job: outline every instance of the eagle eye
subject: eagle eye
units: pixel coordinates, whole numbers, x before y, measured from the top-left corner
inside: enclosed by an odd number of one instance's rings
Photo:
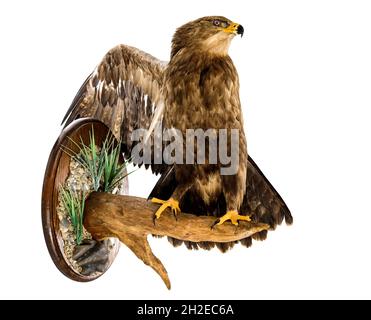
[[[213,24],[216,26],[220,26],[221,22],[220,20],[213,20]]]

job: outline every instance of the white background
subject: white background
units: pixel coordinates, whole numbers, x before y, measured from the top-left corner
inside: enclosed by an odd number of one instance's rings
[[[221,299],[298,298],[371,298],[370,202],[371,72],[371,5],[369,1],[224,1],[62,1],[34,1],[1,1],[0,18],[1,158],[1,218],[0,298],[93,298],[144,299],[215,298]],[[168,61],[171,36],[177,26],[204,15],[223,15],[244,25],[246,37],[234,39],[230,52],[241,78],[241,96],[250,153],[290,207],[295,220],[293,227],[281,226],[263,242],[254,244],[249,250],[238,246],[224,256],[216,250],[209,252],[170,247],[166,239],[149,239],[154,252],[165,264],[172,282],[172,290],[168,291],[158,276],[124,247],[111,268],[102,278],[90,283],[76,283],[63,276],[54,266],[47,251],[42,232],[40,207],[43,176],[49,153],[61,129],[60,122],[79,87],[107,50],[119,43],[130,44]],[[147,196],[156,180],[147,172],[137,172],[130,177],[132,195]]]

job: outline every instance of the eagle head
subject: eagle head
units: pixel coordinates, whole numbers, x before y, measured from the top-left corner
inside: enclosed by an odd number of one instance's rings
[[[178,52],[186,50],[187,51],[191,50],[194,52],[204,51],[210,54],[219,55],[227,55],[231,40],[237,35],[243,35],[244,29],[241,25],[221,16],[208,16],[190,22],[178,28],[173,36],[172,45],[171,58],[173,58]]]

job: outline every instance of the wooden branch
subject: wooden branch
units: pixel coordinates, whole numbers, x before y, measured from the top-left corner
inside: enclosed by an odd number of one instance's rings
[[[215,217],[207,216],[198,216],[190,214],[181,213],[176,220],[168,208],[159,219],[153,224],[153,215],[160,206],[152,203],[145,199],[131,196],[122,196],[95,192],[90,195],[85,204],[85,211],[84,226],[92,235],[94,239],[99,240],[109,237],[115,237],[130,248],[143,262],[153,268],[160,276],[169,290],[170,288],[170,281],[166,270],[162,263],[152,252],[147,239],[148,234],[160,236],[167,236],[186,241],[199,242],[203,241],[214,242],[224,242],[237,241],[269,228],[267,224],[256,224],[248,222],[240,222],[238,227],[228,223],[215,227],[211,230],[211,225],[215,221]]]

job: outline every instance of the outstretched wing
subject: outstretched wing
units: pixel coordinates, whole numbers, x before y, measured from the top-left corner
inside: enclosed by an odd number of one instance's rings
[[[270,224],[272,231],[285,220],[287,224],[291,224],[293,219],[289,210],[282,198],[264,175],[249,155],[247,166],[247,178],[246,182],[247,186],[243,202],[240,209],[241,214],[246,214],[251,215],[252,221]],[[198,194],[190,190],[183,198],[180,205],[183,212],[187,212],[195,214],[199,214],[203,212],[206,214],[213,214],[219,217],[225,214],[226,210],[226,203],[223,195],[220,196],[216,203],[207,206]],[[152,191],[149,197],[157,197],[163,199],[169,198],[175,189],[177,184],[175,177],[175,173],[172,167],[168,167],[161,177]],[[233,247],[234,243],[213,243],[209,242],[205,243],[199,243],[185,242],[185,245],[190,249],[198,249],[198,247],[205,249],[210,249],[216,245],[220,250],[224,252]],[[267,231],[263,231],[240,241],[244,245],[248,247],[252,245],[252,239],[259,240],[264,240],[267,236]],[[177,246],[183,243],[182,241],[176,239],[168,238],[173,245]]]
[[[86,80],[78,92],[66,114],[62,122],[66,126],[74,120],[83,117],[90,117],[102,121],[109,127],[117,139],[121,140],[124,153],[129,157],[133,144],[131,137],[133,130],[140,128],[149,129],[151,123],[160,122],[164,106],[161,94],[161,89],[163,81],[163,74],[167,64],[133,47],[120,45],[112,49],[106,54],[101,62]],[[156,170],[162,172],[157,165]]]

